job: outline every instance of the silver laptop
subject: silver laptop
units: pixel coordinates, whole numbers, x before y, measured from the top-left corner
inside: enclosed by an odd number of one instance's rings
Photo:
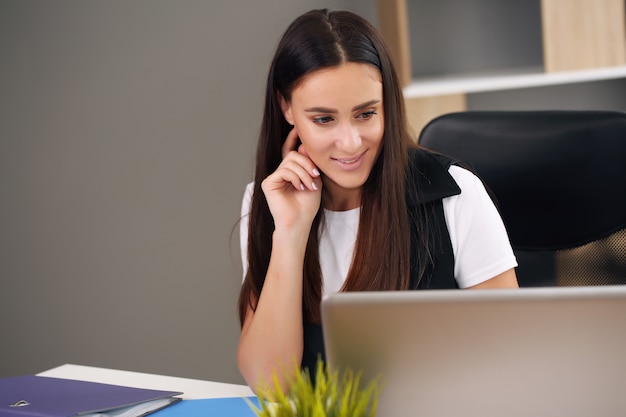
[[[441,290],[394,292],[358,292],[334,294],[322,300],[322,319],[327,360],[331,369],[350,368],[363,371],[366,380],[380,375],[384,385],[380,396],[377,417],[423,416],[428,417],[553,417],[626,416],[626,285],[625,286],[536,288],[490,290]]]

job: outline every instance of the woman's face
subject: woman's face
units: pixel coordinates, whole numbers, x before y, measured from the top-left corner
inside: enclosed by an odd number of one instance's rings
[[[305,76],[297,85],[292,93],[290,102],[282,101],[282,107],[286,120],[295,126],[305,150],[309,157],[324,175],[324,186],[331,200],[327,202],[327,208],[335,210],[344,210],[359,207],[361,188],[366,181],[379,154],[384,130],[383,97],[383,88],[380,72],[373,66],[361,63],[346,63],[337,67],[319,70]]]

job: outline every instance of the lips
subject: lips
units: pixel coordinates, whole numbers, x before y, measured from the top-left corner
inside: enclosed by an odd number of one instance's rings
[[[342,158],[331,158],[335,164],[338,168],[345,172],[355,171],[360,169],[363,164],[367,150],[358,155]]]
[[[348,164],[346,165],[354,164],[358,162],[362,159],[366,152],[364,152],[352,158],[332,158],[333,160],[342,164]]]

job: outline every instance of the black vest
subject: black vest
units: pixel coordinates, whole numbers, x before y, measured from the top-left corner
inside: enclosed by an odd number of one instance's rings
[[[409,223],[413,225],[419,217],[425,218],[430,230],[428,238],[433,258],[433,262],[427,265],[423,278],[419,281],[419,262],[416,256],[411,255],[411,265],[410,276],[412,289],[451,289],[458,288],[454,275],[454,258],[452,246],[445,220],[443,209],[442,199],[454,195],[460,194],[461,190],[447,171],[452,162],[450,159],[421,150],[410,150],[407,177],[406,198]],[[315,377],[315,367],[318,357],[325,361],[325,356],[322,329],[320,324],[312,323],[304,320],[304,348],[302,362],[302,368],[309,368],[311,377]],[[417,248],[418,237],[415,232],[415,227],[411,227],[411,248]],[[415,253],[417,249],[412,249],[411,254]]]

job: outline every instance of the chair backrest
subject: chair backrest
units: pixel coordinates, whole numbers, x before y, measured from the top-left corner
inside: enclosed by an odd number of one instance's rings
[[[517,273],[521,286],[583,285],[626,284],[626,113],[610,111],[470,111],[444,115],[432,120],[421,132],[419,142],[421,146],[452,157],[478,174],[491,192],[503,218],[519,263]]]

